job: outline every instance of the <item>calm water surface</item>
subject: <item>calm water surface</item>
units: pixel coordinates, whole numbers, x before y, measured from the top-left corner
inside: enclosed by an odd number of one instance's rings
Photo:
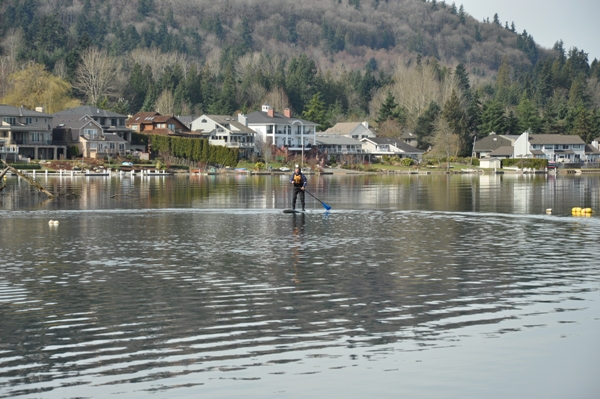
[[[290,188],[286,177],[227,176],[142,178],[40,178],[39,182],[62,195],[52,202],[12,177],[0,199],[0,397],[39,398],[233,398],[380,397],[391,398],[600,398],[600,217],[570,217],[573,205],[600,209],[600,178],[596,176],[426,176],[330,176],[309,178],[309,190],[334,208],[326,214],[321,204],[307,197],[307,215],[285,215],[280,210],[290,206]],[[48,226],[48,220],[59,220],[59,226]]]

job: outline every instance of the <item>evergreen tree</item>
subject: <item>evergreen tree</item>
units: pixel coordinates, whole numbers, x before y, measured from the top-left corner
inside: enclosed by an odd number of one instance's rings
[[[578,135],[584,142],[589,143],[594,139],[593,135],[594,131],[593,121],[591,112],[589,112],[583,104],[580,104],[575,111],[576,116],[573,124],[573,128],[571,134]]]
[[[537,110],[526,95],[523,95],[519,104],[517,107],[517,117],[519,121],[518,127],[521,132],[529,131],[533,133],[539,133],[541,126],[541,121]]]
[[[471,142],[467,126],[466,114],[463,109],[457,92],[454,89],[450,97],[445,103],[442,112],[442,116],[447,123],[453,134],[457,135],[461,141],[460,146],[459,155],[466,156],[470,154],[472,149],[471,146]]]
[[[510,74],[510,66],[508,58],[504,57],[500,66],[498,70],[496,81],[496,98],[503,103],[508,103],[510,98],[511,79]]]
[[[504,134],[506,131],[506,121],[503,108],[501,103],[495,100],[491,100],[484,104],[481,119],[480,132],[483,136],[487,136],[489,133]]]
[[[397,119],[400,117],[399,110],[399,105],[396,101],[394,95],[388,89],[386,98],[380,107],[378,111],[378,115],[376,120],[379,124],[390,119]]]
[[[306,106],[305,110],[302,115],[303,119],[320,124],[317,128],[321,131],[323,131],[330,127],[327,121],[327,114],[325,104],[321,99],[321,93],[317,92],[312,98]]]
[[[422,115],[418,117],[416,124],[415,130],[415,134],[417,137],[418,142],[417,147],[423,150],[427,150],[432,143],[431,141],[435,127],[436,120],[441,112],[441,108],[437,103],[432,101],[428,107]]]
[[[286,82],[286,90],[288,94],[289,100],[294,110],[303,110],[306,103],[313,97],[316,92],[315,83],[315,79],[317,74],[317,70],[315,62],[307,57],[305,54],[301,54],[298,58],[295,57],[290,61],[287,73]]]
[[[515,115],[513,111],[511,110],[506,118],[506,129],[505,134],[512,135],[519,135],[524,131],[519,128],[519,120]]]
[[[468,73],[465,68],[463,63],[461,63],[456,66],[455,70],[455,74],[458,84],[459,89],[461,94],[461,96],[465,103],[470,102],[472,95],[470,86]]]

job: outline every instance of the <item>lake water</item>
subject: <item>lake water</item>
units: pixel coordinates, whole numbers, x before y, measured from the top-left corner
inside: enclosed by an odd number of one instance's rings
[[[281,210],[290,206],[291,189],[286,176],[227,176],[50,178],[37,180],[62,196],[50,201],[13,177],[0,197],[0,397],[45,398],[296,398],[319,397],[346,398],[599,398],[600,390],[600,217],[572,217],[569,210],[576,205],[600,210],[600,177],[489,175],[309,176],[309,190],[332,207],[330,212],[307,195],[307,215],[282,214]],[[48,220],[59,220],[59,226],[49,226]]]

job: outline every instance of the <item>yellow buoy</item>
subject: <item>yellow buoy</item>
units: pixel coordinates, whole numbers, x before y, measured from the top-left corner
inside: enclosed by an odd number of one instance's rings
[[[590,208],[584,208],[583,207],[582,212],[588,214],[592,214],[593,212],[594,211]]]
[[[582,208],[580,207],[573,207],[572,209],[572,213],[581,213]]]

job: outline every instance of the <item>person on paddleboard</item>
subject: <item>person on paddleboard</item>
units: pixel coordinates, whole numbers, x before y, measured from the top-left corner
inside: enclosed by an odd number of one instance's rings
[[[305,175],[301,171],[301,169],[297,164],[295,170],[290,179],[290,183],[292,183],[294,187],[293,199],[292,204],[292,208],[295,210],[296,203],[298,194],[300,194],[300,199],[302,206],[302,211],[305,211],[305,187],[307,184],[307,180]]]

